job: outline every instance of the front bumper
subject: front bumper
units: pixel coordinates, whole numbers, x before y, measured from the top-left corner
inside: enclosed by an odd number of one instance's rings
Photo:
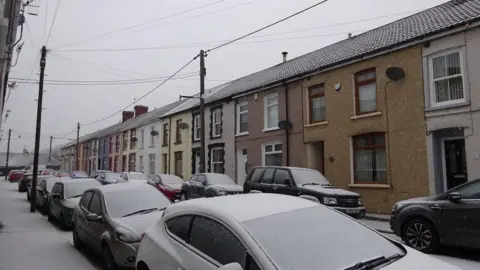
[[[334,209],[350,216],[357,218],[357,219],[365,217],[366,213],[366,208],[364,207],[331,207]]]
[[[390,228],[394,233],[396,235],[401,237],[401,223],[398,219],[397,215],[396,215],[392,213],[392,215],[390,219]]]
[[[114,240],[116,241],[111,245],[111,250],[116,262],[118,266],[123,267],[130,268],[135,267],[136,256],[137,254],[138,248],[140,243],[126,243],[119,241]]]

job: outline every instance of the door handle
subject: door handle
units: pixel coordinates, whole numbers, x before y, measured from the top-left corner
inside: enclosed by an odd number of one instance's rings
[[[437,206],[433,206],[429,208],[432,210],[436,210],[435,211],[441,210],[441,207]]]

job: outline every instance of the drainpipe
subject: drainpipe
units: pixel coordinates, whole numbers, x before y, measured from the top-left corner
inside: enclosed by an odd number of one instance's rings
[[[288,166],[290,165],[290,161],[289,154],[290,154],[289,147],[289,129],[285,129],[286,143],[286,166]],[[289,121],[289,115],[288,88],[288,84],[286,83],[284,83],[285,90],[285,106],[286,120]]]
[[[169,117],[168,132],[168,164],[168,174],[171,174],[171,128],[171,117]]]

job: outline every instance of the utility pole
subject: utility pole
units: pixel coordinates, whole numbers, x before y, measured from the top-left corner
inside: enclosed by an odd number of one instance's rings
[[[8,137],[7,151],[6,160],[6,172],[8,173],[9,162],[9,158],[10,144],[11,134],[12,130],[10,129],[9,128]]]
[[[76,157],[75,163],[76,161],[76,170],[79,170],[79,149],[80,151],[79,142],[80,125],[79,121],[77,124],[77,133],[76,146],[75,159]]]
[[[200,145],[201,143],[200,149],[201,147],[200,154],[200,162],[199,167],[200,173],[204,173],[206,172],[205,167],[205,125],[204,106],[204,102],[205,80],[206,73],[205,62],[205,54],[204,50],[201,50],[200,53]]]
[[[31,190],[35,191],[37,186],[37,181],[38,171],[40,139],[41,131],[41,123],[42,109],[43,95],[44,91],[43,90],[44,76],[46,61],[46,57],[47,51],[46,46],[42,46],[41,52],[40,67],[39,89],[38,96],[37,111],[36,132],[35,137],[34,160],[33,175],[31,184],[32,188]],[[31,200],[30,211],[35,213],[36,205],[36,192],[31,192]]]
[[[48,162],[50,165],[51,161],[52,147],[52,144],[53,136],[50,136],[50,140],[49,151],[49,157]]]

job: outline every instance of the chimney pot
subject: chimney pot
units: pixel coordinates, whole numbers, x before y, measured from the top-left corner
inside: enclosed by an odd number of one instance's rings
[[[348,35],[348,39],[351,39],[352,37],[352,33],[349,33]]]
[[[287,60],[287,58],[288,52],[282,52],[283,58],[283,62],[286,62]]]

